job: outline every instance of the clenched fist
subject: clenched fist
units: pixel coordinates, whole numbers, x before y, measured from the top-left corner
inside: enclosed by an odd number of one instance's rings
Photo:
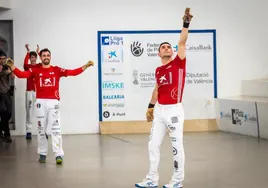
[[[191,23],[190,22],[193,17],[194,16],[190,14],[190,8],[186,8],[185,13],[185,15],[183,17],[183,22],[187,23]]]
[[[87,65],[86,63],[87,67],[94,66],[94,62],[92,61],[88,61]]]
[[[154,117],[153,115],[154,109],[155,108],[148,108],[146,114],[147,122],[149,122],[153,121]]]
[[[91,66],[94,66],[94,62],[92,61],[88,61],[88,63],[83,66],[82,69],[84,70]]]

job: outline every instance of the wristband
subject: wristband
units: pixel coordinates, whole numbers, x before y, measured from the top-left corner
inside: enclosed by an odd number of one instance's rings
[[[149,103],[148,108],[154,108],[155,104],[153,104]]]
[[[189,28],[190,23],[184,22],[183,25],[184,28]]]

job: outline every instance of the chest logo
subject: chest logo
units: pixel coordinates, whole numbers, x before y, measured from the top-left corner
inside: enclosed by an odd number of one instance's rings
[[[164,75],[160,77],[160,79],[159,77],[160,83],[164,83],[162,82],[168,80],[164,77],[167,75]]]
[[[46,78],[44,81],[45,86],[46,85],[51,84],[51,78]]]
[[[40,78],[40,86],[43,87],[48,87],[55,86],[55,77],[52,78],[53,77],[48,78],[42,78],[44,79]]]

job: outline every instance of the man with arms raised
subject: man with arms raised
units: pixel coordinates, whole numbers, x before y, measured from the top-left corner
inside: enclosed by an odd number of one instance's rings
[[[172,144],[173,150],[174,166],[174,170],[172,178],[170,182],[162,187],[167,188],[182,188],[182,182],[184,179],[184,169],[185,157],[183,143],[184,110],[181,103],[183,94],[186,71],[186,43],[188,36],[188,27],[193,16],[189,14],[191,9],[187,8],[183,20],[183,27],[180,36],[180,40],[178,44],[178,52],[175,58],[172,60],[173,53],[172,46],[167,42],[163,42],[159,47],[159,56],[162,62],[162,65],[158,67],[155,72],[156,78],[156,86],[153,92],[151,100],[149,104],[146,116],[148,122],[153,121],[148,145],[149,149],[150,169],[144,181],[140,183],[135,184],[136,187],[158,187],[159,176],[158,169],[160,158],[160,148],[166,133],[166,129],[168,129]]]
[[[46,161],[46,157],[48,152],[48,144],[46,139],[45,134],[47,127],[52,127],[52,145],[53,151],[55,155],[57,164],[62,164],[63,160],[64,153],[62,145],[62,140],[60,124],[60,105],[59,82],[61,77],[74,76],[81,74],[87,68],[95,64],[91,61],[83,66],[76,69],[71,70],[65,69],[55,66],[50,65],[51,55],[50,51],[48,49],[44,49],[40,51],[40,57],[42,62],[42,66],[40,67],[29,69],[29,71],[21,71],[16,67],[10,58],[7,63],[11,68],[16,76],[19,78],[34,78],[35,82],[36,92],[35,113],[37,121],[38,131],[38,153],[40,156],[39,161],[43,163]]]
[[[35,91],[35,85],[33,77],[29,78],[27,78],[26,90],[25,99],[26,119],[26,139],[31,139],[32,133],[32,125],[34,109],[34,103],[36,94]],[[43,66],[42,65],[41,63],[36,63],[39,52],[39,47],[37,44],[37,48],[36,52],[34,51],[30,51],[29,45],[27,43],[25,46],[27,50],[27,52],[24,59],[24,70],[27,71],[32,68],[39,67]],[[30,63],[29,65],[29,61],[30,59]]]

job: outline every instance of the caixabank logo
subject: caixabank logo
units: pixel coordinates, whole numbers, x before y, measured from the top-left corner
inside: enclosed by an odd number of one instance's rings
[[[208,44],[187,44],[186,47],[186,51],[189,51],[202,52],[212,51],[212,45]]]
[[[257,116],[254,114],[250,114],[239,109],[231,109],[232,115],[232,123],[234,124],[241,125],[246,122],[252,123],[256,123],[257,121]]]
[[[255,114],[251,114],[242,110],[233,108],[234,109],[229,109],[231,110],[226,112],[222,111],[220,113],[220,118],[222,119],[231,120],[233,125],[240,125],[240,126],[247,122],[248,123],[256,123],[257,121],[257,116]]]
[[[123,37],[117,36],[102,36],[101,39],[101,44],[107,46],[109,45],[114,46],[123,45]]]
[[[102,58],[104,63],[122,63],[123,61],[123,49],[110,49],[108,50],[102,50]]]
[[[212,46],[209,44],[186,44],[186,51],[197,52],[203,52],[212,51]],[[173,52],[178,52],[179,47],[178,46],[177,44],[172,46],[173,50]]]

